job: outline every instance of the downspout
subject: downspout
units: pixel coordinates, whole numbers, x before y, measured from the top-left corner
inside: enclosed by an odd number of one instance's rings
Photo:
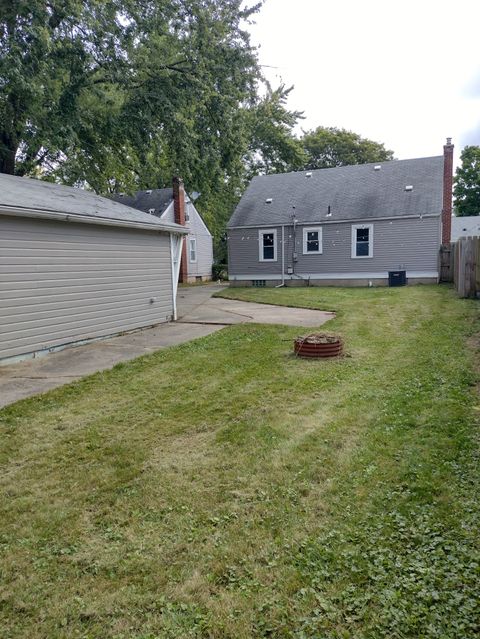
[[[170,250],[171,272],[172,298],[172,320],[175,321],[177,320],[177,307],[176,300],[177,288],[175,280],[176,273],[175,262],[175,247],[173,235],[174,234],[170,233]]]
[[[170,233],[170,245],[172,284],[172,301],[173,321],[177,321],[177,301],[178,283],[180,267],[180,262],[182,254],[182,250],[184,245],[184,239],[183,235]]]
[[[310,275],[307,279],[303,277],[295,272],[295,266],[298,258],[297,253],[297,236],[296,229],[298,221],[295,214],[295,206],[293,206],[294,211],[292,215],[293,231],[293,243],[292,266],[292,277],[296,277],[307,283],[307,286],[310,286]]]
[[[283,224],[282,226],[282,240],[281,244],[282,248],[282,257],[281,261],[282,275],[282,280],[281,284],[280,284],[274,287],[276,288],[285,287],[285,267],[284,252],[285,250],[284,233],[285,228]]]

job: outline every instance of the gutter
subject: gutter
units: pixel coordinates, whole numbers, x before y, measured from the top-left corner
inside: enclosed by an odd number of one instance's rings
[[[127,228],[133,228],[152,231],[173,233],[183,235],[187,234],[189,231],[180,225],[168,223],[157,223],[138,222],[126,220],[121,220],[113,218],[104,218],[72,213],[39,209],[14,207],[0,204],[0,214],[16,217],[21,217],[39,219],[45,219],[66,222],[82,223]]]
[[[346,224],[353,223],[373,223],[377,221],[412,219],[419,219],[433,217],[440,217],[442,213],[429,213],[431,214],[393,216],[389,216],[373,218],[357,218],[347,219],[325,220],[319,219],[307,221],[301,221],[297,222],[297,226],[302,226],[315,224],[319,225],[338,224],[342,223]],[[245,229],[254,228],[277,227],[282,225],[291,226],[293,224],[278,223],[272,222],[270,225],[262,224],[243,225],[235,226],[227,226],[225,230]]]

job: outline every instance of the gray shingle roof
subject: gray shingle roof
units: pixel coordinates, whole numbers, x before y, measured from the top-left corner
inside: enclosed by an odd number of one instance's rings
[[[91,191],[49,183],[49,182],[4,174],[0,174],[0,206],[26,211],[33,210],[66,214],[73,216],[91,217],[100,220],[147,225],[153,228],[165,228],[170,227],[175,231],[179,226],[174,224],[161,223],[150,215],[125,205],[97,195]]]
[[[452,217],[452,224],[451,239],[453,243],[461,237],[474,236],[480,236],[480,216],[465,216],[461,217]]]
[[[163,189],[155,189],[148,191],[139,191],[132,195],[123,195],[117,194],[112,196],[112,200],[148,213],[150,210],[154,209],[153,215],[160,217],[165,211],[173,200],[173,188],[165,188]]]
[[[307,171],[254,177],[229,221],[228,227],[245,226],[265,226],[290,223],[294,205],[296,218],[301,222],[337,221],[413,215],[440,215],[442,210],[443,180],[443,156],[331,168],[311,171],[311,177],[306,177]],[[404,191],[407,185],[413,186],[413,191]],[[329,205],[331,217],[326,217]],[[265,201],[272,197],[271,204]],[[374,170],[379,164],[382,169]]]

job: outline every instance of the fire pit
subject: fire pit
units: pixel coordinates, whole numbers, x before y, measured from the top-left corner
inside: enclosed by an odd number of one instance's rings
[[[343,350],[343,344],[342,339],[338,336],[329,335],[324,333],[313,333],[306,336],[296,338],[294,342],[294,351],[297,356],[312,358],[326,358],[339,356]]]

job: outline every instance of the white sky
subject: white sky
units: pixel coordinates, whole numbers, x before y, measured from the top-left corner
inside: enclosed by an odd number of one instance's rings
[[[267,0],[250,27],[253,43],[259,46],[260,63],[276,68],[264,68],[264,72],[274,87],[281,82],[294,86],[287,107],[304,111],[305,119],[301,123],[301,129],[312,129],[319,125],[345,128],[386,145],[400,159],[440,155],[447,136],[452,138],[455,145],[455,161],[459,161],[460,150],[467,144],[480,145],[480,0],[307,0]]]

